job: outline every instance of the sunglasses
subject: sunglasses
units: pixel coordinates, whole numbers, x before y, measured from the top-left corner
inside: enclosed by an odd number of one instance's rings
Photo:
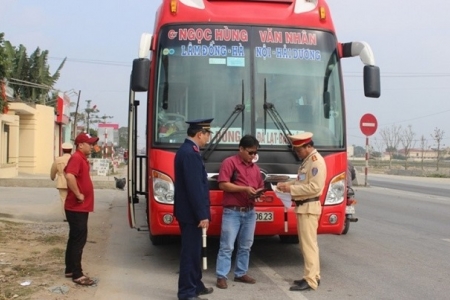
[[[255,151],[250,151],[246,150],[246,152],[250,155],[255,155],[259,152]]]

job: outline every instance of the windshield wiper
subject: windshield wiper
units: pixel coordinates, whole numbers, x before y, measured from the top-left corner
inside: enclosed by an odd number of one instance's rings
[[[288,144],[288,147],[293,151],[291,151],[294,155],[296,159],[296,160],[300,160],[296,154],[293,150],[293,146],[291,141],[288,136],[293,134],[291,132],[284,121],[276,109],[274,104],[269,102],[267,102],[267,94],[266,77],[264,80],[264,106],[263,104],[264,112],[264,134],[266,134],[267,120],[267,114],[270,114],[269,115],[275,124],[277,128],[281,131],[284,137]]]
[[[230,127],[234,122],[238,116],[242,113],[242,125],[241,132],[243,133],[244,120],[244,116],[243,112],[245,108],[244,99],[244,82],[242,79],[242,95],[241,104],[236,105],[235,109],[234,110],[226,121],[221,127],[218,132],[211,141],[203,152],[202,155],[203,159],[206,161],[215,149],[226,133]],[[232,120],[230,119],[233,118]]]

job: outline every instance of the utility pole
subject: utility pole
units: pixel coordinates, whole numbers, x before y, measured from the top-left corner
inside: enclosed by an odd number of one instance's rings
[[[106,124],[104,123],[106,123],[106,119],[110,119],[114,117],[112,116],[108,116],[105,114],[101,117],[99,118],[103,120],[102,123]]]
[[[103,158],[108,158],[108,129],[105,127],[104,129],[105,131],[103,135],[104,135],[103,148],[103,152],[102,150],[103,156]],[[112,116],[108,116],[105,114],[99,118],[103,120],[103,122],[101,123],[106,124],[106,119],[114,118]],[[112,144],[111,148],[111,150],[113,146]]]
[[[86,100],[87,104],[85,111],[86,113],[86,133],[89,134],[90,134],[90,117],[91,113],[97,113],[98,111],[95,104],[91,109],[91,101],[93,100]]]
[[[73,132],[73,136],[72,140],[74,141],[76,137],[77,133],[77,118],[79,103],[81,94],[81,90],[80,89],[77,95],[78,95],[74,117],[73,127],[74,125]]]

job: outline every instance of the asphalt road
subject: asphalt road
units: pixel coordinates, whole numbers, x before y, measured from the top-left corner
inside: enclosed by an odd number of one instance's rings
[[[229,281],[229,289],[223,290],[215,289],[208,299],[413,299],[447,299],[450,291],[450,200],[448,196],[450,179],[426,179],[380,175],[369,175],[370,187],[355,187],[357,202],[356,211],[360,221],[352,223],[348,235],[320,235],[319,240],[321,263],[321,286],[317,291],[299,292],[288,292],[291,281],[301,277],[303,264],[298,245],[280,244],[277,237],[257,238],[252,249],[249,274],[257,279],[256,285],[246,285]],[[169,245],[155,247],[149,242],[148,232],[130,229],[128,225],[124,192],[114,191],[103,191],[97,194],[98,209],[107,210],[110,215],[104,231],[109,238],[101,264],[94,275],[100,279],[94,299],[125,299],[129,300],[150,299],[176,299],[179,243],[176,239]],[[14,194],[19,198],[21,193],[35,195],[26,197],[31,202],[43,190],[53,194],[51,189],[34,189],[0,188],[0,211],[10,214],[14,205],[21,205],[20,211],[26,209],[25,201],[5,200],[5,195]],[[214,286],[215,280],[214,268],[218,245],[218,239],[208,239],[208,270],[204,272],[204,281],[207,286]],[[138,208],[139,224],[145,225],[143,205]],[[42,217],[43,213],[36,217],[32,221],[54,220]],[[36,207],[27,217],[38,213]],[[52,214],[59,212],[57,204]]]

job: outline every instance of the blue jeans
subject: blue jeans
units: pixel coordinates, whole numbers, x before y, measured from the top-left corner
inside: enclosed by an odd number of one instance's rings
[[[223,210],[220,244],[220,248],[218,254],[216,266],[216,274],[217,278],[227,278],[227,274],[230,272],[231,264],[231,259],[236,239],[237,239],[237,250],[234,275],[239,278],[247,273],[248,269],[250,252],[254,239],[254,234],[256,223],[256,214],[254,209],[247,212],[240,212],[225,208]]]

